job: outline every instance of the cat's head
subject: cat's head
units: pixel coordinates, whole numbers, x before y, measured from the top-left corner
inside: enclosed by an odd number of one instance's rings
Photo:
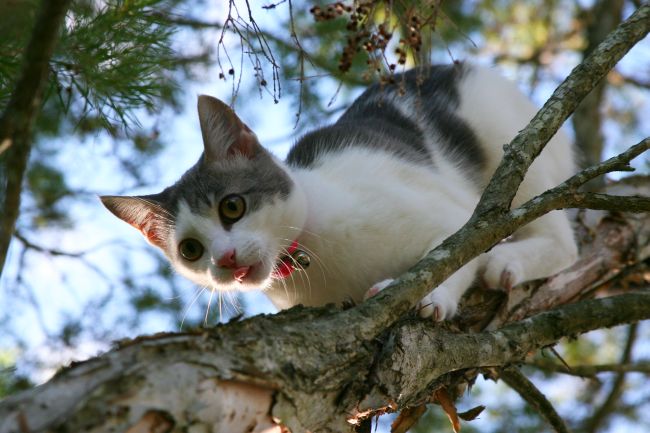
[[[299,235],[306,218],[306,205],[303,193],[295,184],[282,164],[260,145],[255,135],[227,105],[214,98],[202,95],[198,101],[198,112],[205,150],[197,163],[183,175],[179,181],[158,194],[139,196],[101,196],[102,202],[111,212],[140,231],[150,243],[162,249],[177,271],[197,284],[222,290],[246,290],[266,287],[271,280],[278,258],[284,255],[294,239]]]

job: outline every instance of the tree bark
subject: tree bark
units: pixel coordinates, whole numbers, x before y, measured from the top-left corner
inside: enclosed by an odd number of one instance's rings
[[[592,330],[650,318],[650,292],[632,292],[601,299],[580,301],[548,311],[544,310],[584,297],[631,273],[650,258],[650,218],[637,214],[615,215],[591,212],[583,217],[582,258],[575,266],[550,279],[516,287],[508,299],[503,293],[476,289],[465,299],[457,321],[436,325],[411,313],[375,338],[359,338],[363,332],[352,323],[341,324],[341,316],[349,311],[331,307],[313,309],[297,307],[272,316],[259,316],[210,329],[174,334],[160,334],[117,343],[117,347],[104,355],[66,368],[46,384],[0,402],[0,433],[56,430],[60,432],[96,432],[115,431],[132,432],[214,431],[243,432],[280,431],[287,426],[293,431],[349,431],[365,417],[426,403],[436,389],[445,386],[452,390],[466,382],[482,368],[505,366],[524,361],[528,353],[557,342],[561,338]],[[650,192],[650,178],[645,178],[644,192]]]

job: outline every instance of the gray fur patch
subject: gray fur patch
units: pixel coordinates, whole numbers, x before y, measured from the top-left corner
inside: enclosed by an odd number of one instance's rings
[[[210,207],[217,206],[223,197],[230,194],[238,194],[243,196],[246,201],[248,211],[254,211],[278,197],[285,198],[291,193],[292,182],[288,175],[277,165],[266,151],[261,151],[252,160],[244,157],[232,158],[217,162],[207,163],[203,155],[195,165],[184,174],[178,182],[164,190],[160,195],[163,201],[163,206],[175,215],[178,211],[178,203],[181,198],[186,201],[193,213],[207,215]]]
[[[394,84],[370,86],[350,107],[335,124],[305,135],[291,150],[287,158],[287,163],[292,166],[307,167],[314,165],[324,155],[342,150],[351,146],[360,146],[385,151],[417,163],[431,163],[431,156],[427,144],[427,137],[436,137],[435,143],[443,151],[472,170],[480,170],[484,164],[485,157],[473,130],[455,113],[459,105],[458,84],[465,74],[467,67],[462,64],[444,66],[440,65],[415,69],[396,75]],[[409,105],[409,112],[404,112],[405,105]]]

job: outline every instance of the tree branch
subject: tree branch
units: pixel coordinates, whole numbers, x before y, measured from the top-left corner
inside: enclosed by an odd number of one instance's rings
[[[0,276],[3,270],[8,249],[19,212],[23,178],[32,145],[32,126],[40,110],[42,95],[49,71],[49,61],[54,50],[67,9],[69,0],[43,0],[30,40],[25,52],[21,74],[15,86],[9,102],[0,120],[0,178],[2,182],[0,194],[0,208],[4,209],[0,215]]]
[[[616,171],[631,171],[635,170],[629,164],[630,161],[650,149],[650,138],[645,138],[619,155],[616,156],[593,166],[586,168],[566,181],[567,188],[572,189],[576,189],[588,181],[600,175]]]
[[[433,383],[446,372],[472,368],[505,365],[523,360],[528,352],[556,343],[562,336],[572,336],[592,330],[645,319],[650,312],[650,293],[636,293],[580,302],[544,312],[494,331],[486,331],[474,334],[460,334],[433,328],[422,322],[402,326],[393,334],[383,350],[386,355],[378,365],[378,380],[385,388],[376,392],[394,400],[399,407],[415,404],[423,397],[422,383]],[[430,350],[422,350],[423,346]]]
[[[517,226],[521,226],[555,209],[574,208],[587,208],[592,209],[637,212],[650,212],[650,198],[637,196],[626,197],[595,193],[577,192],[578,188],[593,178],[612,171],[630,171],[629,161],[650,149],[650,138],[646,138],[626,151],[595,166],[583,170],[556,187],[549,190],[525,203],[518,208],[511,210],[508,215],[510,222],[517,221]]]
[[[386,337],[383,346],[369,342],[352,343],[355,331],[350,326],[345,334],[331,324],[339,319],[335,308],[321,309],[294,308],[274,316],[261,316],[208,330],[146,337],[121,343],[120,347],[99,357],[64,370],[44,386],[7,398],[0,405],[0,433],[16,432],[17,419],[24,413],[31,431],[58,428],[62,431],[102,431],[110,423],[118,431],[125,431],[153,411],[168,414],[179,422],[186,420],[185,413],[192,412],[194,423],[207,422],[222,411],[215,396],[242,380],[258,394],[271,396],[273,389],[282,389],[273,413],[297,432],[307,421],[309,430],[337,431],[348,430],[349,424],[333,417],[333,411],[347,409],[351,422],[357,416],[365,419],[364,410],[393,409],[427,399],[427,386],[450,372],[469,368],[505,365],[522,361],[529,352],[557,342],[561,338],[601,328],[650,318],[650,293],[631,293],[604,299],[584,301],[539,314],[496,331],[487,331],[476,334],[451,332],[428,321],[406,319]],[[266,415],[272,403],[270,398],[264,402]],[[290,408],[308,412],[292,416]],[[366,378],[373,378],[373,387],[367,388]],[[208,405],[209,411],[191,410]],[[108,407],[121,407],[118,415]],[[317,346],[305,342],[319,340]]]
[[[487,187],[477,207],[475,215],[493,212],[507,212],[512,201],[529,167],[555,133],[582,100],[629,50],[650,31],[650,4],[645,4],[638,8],[627,20],[622,23],[577,66],[573,70],[563,83],[557,88],[549,99],[526,127],[506,146],[503,159]]]
[[[601,111],[606,89],[607,81],[603,80],[592,90],[576,108],[571,120],[574,128],[576,148],[580,150],[583,156],[585,166],[592,166],[601,161],[604,142],[604,138],[602,130],[602,115]],[[586,27],[584,31],[585,44],[581,54],[584,57],[591,53],[620,22],[622,18],[624,0],[597,0],[582,15],[582,26]],[[591,190],[604,184],[602,178],[590,183],[587,187]]]
[[[589,365],[571,366],[569,370],[563,365],[552,362],[545,362],[536,360],[525,364],[547,372],[556,372],[579,377],[593,377],[599,373],[624,372],[634,372],[646,374],[650,374],[650,361],[638,361],[633,363]]]
[[[353,86],[359,86],[366,85],[369,83],[350,74],[341,74],[337,67],[332,67],[331,59],[310,53],[292,36],[292,41],[289,41],[269,32],[265,32],[259,29],[265,39],[274,44],[278,47],[289,52],[295,52],[296,56],[307,58],[310,64],[324,71],[329,75],[346,84]],[[220,23],[203,21],[191,18],[173,16],[158,14],[159,17],[167,22],[196,29],[201,29],[210,28],[218,30],[222,30],[224,26]],[[233,29],[229,29],[234,34],[239,36]],[[301,77],[300,80],[308,79],[310,77]]]
[[[520,226],[507,216],[513,198],[529,166],[583,97],[598,83],[624,54],[650,31],[650,4],[644,4],[625,21],[579,65],[571,73],[527,126],[505,148],[504,157],[483,194],[470,220],[457,232],[446,239],[423,259],[384,290],[359,307],[364,317],[372,317],[376,319],[365,325],[369,331],[377,332],[397,320],[425,296],[463,265],[514,232]]]
[[[548,422],[554,429],[557,433],[570,433],[566,425],[555,409],[542,392],[524,375],[516,367],[510,366],[501,371],[500,377],[508,386],[514,390]]]
[[[59,256],[73,258],[79,258],[85,255],[85,252],[70,252],[61,250],[54,248],[47,248],[40,245],[34,243],[25,237],[20,232],[16,231],[14,235],[26,248],[53,256]]]
[[[592,417],[588,418],[585,430],[588,433],[594,433],[598,431],[602,425],[611,414],[614,409],[616,404],[619,399],[624,387],[626,374],[628,372],[622,371],[617,373],[616,377],[613,382],[611,389],[602,405],[596,410]],[[631,360],[631,355],[633,346],[636,339],[638,327],[637,324],[631,324],[629,328],[625,346],[621,358],[621,364],[628,364]]]

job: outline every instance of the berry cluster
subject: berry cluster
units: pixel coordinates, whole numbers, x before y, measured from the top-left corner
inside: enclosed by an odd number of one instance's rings
[[[392,38],[395,28],[390,24],[393,11],[382,2],[371,0],[356,0],[351,6],[339,1],[323,6],[313,6],[310,11],[316,21],[320,22],[338,19],[347,16],[346,29],[348,33],[346,42],[339,59],[338,69],[344,73],[350,70],[355,55],[363,50],[368,54],[367,64],[370,71],[382,73],[382,63],[391,75],[396,70],[397,66],[406,64],[409,53],[419,53],[422,47],[422,33],[425,26],[433,24],[428,20],[422,19],[416,8],[409,8],[402,12],[400,29],[401,37],[395,49],[396,61],[391,63],[385,55],[388,45]],[[384,22],[377,24],[375,18],[379,7],[386,8]]]
[[[325,10],[319,6],[315,6],[310,9],[310,13],[314,16],[315,21],[325,21],[334,19],[342,15],[347,12],[348,13],[352,12],[352,7],[344,5],[342,2],[336,2],[325,6]]]

